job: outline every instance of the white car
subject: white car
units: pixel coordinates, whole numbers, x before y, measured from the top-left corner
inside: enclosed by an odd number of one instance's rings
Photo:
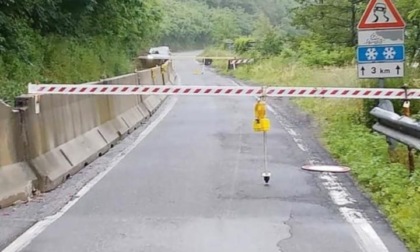
[[[171,56],[171,52],[168,46],[159,46],[161,47],[156,47],[150,48],[148,58],[153,59],[167,59]]]

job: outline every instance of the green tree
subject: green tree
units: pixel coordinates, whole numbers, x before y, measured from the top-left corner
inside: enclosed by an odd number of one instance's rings
[[[420,2],[412,0],[399,0],[397,3],[397,7],[407,24],[406,31],[406,48],[408,57],[410,61],[419,61],[420,59],[419,51],[420,47]]]
[[[231,9],[226,8],[222,9],[217,9],[213,11],[211,16],[212,24],[212,38],[215,43],[219,43],[226,39],[234,39],[241,35],[241,30],[238,21],[235,17],[235,13]]]
[[[202,46],[211,43],[211,23],[210,19],[211,15],[211,11],[206,4],[195,1],[187,1],[165,0],[163,4],[163,10],[165,15],[161,24],[161,42],[175,48]]]
[[[320,36],[322,43],[334,44],[344,46],[355,46],[357,42],[357,25],[360,17],[363,11],[365,0],[316,0],[311,2],[304,0],[297,0],[299,6],[295,8],[294,15],[293,24],[300,28]]]

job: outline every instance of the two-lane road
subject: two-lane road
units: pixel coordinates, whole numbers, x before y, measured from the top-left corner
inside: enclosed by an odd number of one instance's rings
[[[302,171],[300,167],[308,162],[308,155],[295,142],[292,135],[271,114],[272,128],[268,136],[269,168],[273,175],[269,186],[264,186],[261,175],[263,162],[262,135],[253,132],[252,127],[254,99],[247,97],[171,97],[161,109],[160,114],[131,146],[132,150],[113,166],[108,169],[108,173],[85,187],[78,201],[39,225],[39,231],[33,229],[26,233],[14,245],[29,244],[22,250],[29,252],[62,251],[85,251],[230,252],[236,251],[245,252],[310,252],[406,251],[389,228],[381,228],[378,233],[369,231],[366,237],[355,228],[358,224],[344,217],[319,178],[319,174],[314,174]],[[203,75],[194,75],[194,70],[201,67],[193,59],[174,62],[182,85],[234,85],[231,81],[208,71]],[[359,208],[373,207],[365,199]]]

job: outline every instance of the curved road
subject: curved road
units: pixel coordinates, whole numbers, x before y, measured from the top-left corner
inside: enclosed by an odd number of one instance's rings
[[[87,185],[57,214],[37,219],[38,223],[3,251],[17,251],[19,247],[28,252],[61,251],[104,251],[231,252],[235,251],[248,252],[265,251],[304,252],[315,251],[353,252],[364,251],[370,252],[407,251],[372,205],[355,187],[347,175],[314,174],[303,171],[299,167],[310,162],[332,163],[325,151],[311,138],[311,129],[306,126],[307,120],[299,115],[291,115],[287,101],[273,100],[271,110],[272,128],[268,136],[269,168],[273,175],[269,186],[265,186],[261,177],[262,157],[262,136],[252,131],[254,99],[240,97],[173,97],[168,99],[150,124],[118,153],[104,155],[114,155],[103,172]],[[233,85],[232,80],[219,76],[208,70],[202,75],[195,75],[194,71],[202,67],[192,60],[174,61],[182,85]]]

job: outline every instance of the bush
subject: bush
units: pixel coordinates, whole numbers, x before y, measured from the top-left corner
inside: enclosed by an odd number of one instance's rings
[[[318,44],[320,42],[316,42],[304,40],[300,44],[298,49],[300,57],[303,63],[307,64],[309,66],[344,66],[350,64],[354,58],[355,53],[353,48],[337,47],[332,47],[324,48]]]
[[[235,40],[234,43],[235,52],[239,54],[242,54],[248,52],[253,47],[254,41],[252,38],[246,37],[240,37]]]
[[[283,45],[284,41],[281,37],[280,34],[273,30],[273,31],[268,32],[257,44],[256,49],[263,57],[266,57],[280,55],[283,49]]]

